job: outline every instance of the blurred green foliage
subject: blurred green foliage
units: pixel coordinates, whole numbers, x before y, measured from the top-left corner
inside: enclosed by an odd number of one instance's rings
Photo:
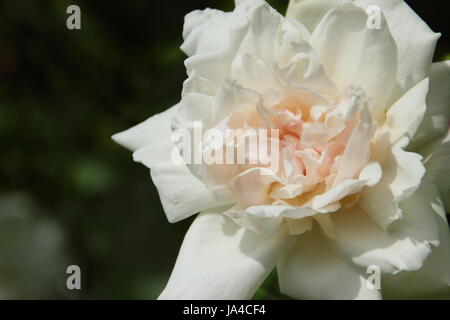
[[[145,299],[157,297],[168,279],[183,237],[192,219],[172,225],[167,222],[147,169],[133,162],[130,153],[112,142],[110,136],[162,111],[178,102],[185,77],[184,55],[179,49],[184,15],[192,10],[210,7],[225,10],[234,8],[231,0],[207,1],[78,1],[56,0],[45,1],[22,0],[0,2],[0,232],[1,254],[8,256],[8,263],[0,263],[0,297],[43,298],[104,298],[111,299],[128,298]],[[65,266],[76,263],[82,269],[82,291],[65,291]],[[71,31],[66,28],[66,7],[71,4],[79,4],[82,14],[82,30]],[[259,299],[283,297],[278,294],[276,274],[272,274],[255,297]],[[438,60],[450,51],[446,39],[438,45]],[[443,21],[425,5],[422,10],[434,18],[425,18],[428,22]],[[285,13],[287,1],[268,1],[281,12]]]

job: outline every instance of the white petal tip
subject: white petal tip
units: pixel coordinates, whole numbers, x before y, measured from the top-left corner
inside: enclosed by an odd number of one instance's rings
[[[115,134],[111,136],[111,139],[118,144],[132,151],[134,150],[132,143],[128,140],[130,140],[128,136],[127,131],[123,131]]]

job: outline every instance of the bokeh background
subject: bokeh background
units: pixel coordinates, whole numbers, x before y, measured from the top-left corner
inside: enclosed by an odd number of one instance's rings
[[[132,161],[130,152],[112,143],[111,134],[124,130],[179,102],[183,82],[186,77],[183,61],[185,56],[179,49],[184,15],[193,10],[211,7],[232,11],[233,0],[206,1],[194,0],[164,1],[130,0],[114,1],[18,0],[0,1],[0,298],[57,299],[152,299],[157,297],[168,279],[184,234],[193,219],[173,224],[167,222],[147,168]],[[450,58],[450,32],[448,14],[443,8],[445,1],[406,1],[435,30],[443,33],[434,60],[439,61]],[[66,25],[66,7],[75,3],[81,7],[82,30],[67,30]],[[70,291],[66,287],[66,267],[72,264],[81,266],[82,289]],[[281,298],[275,281],[269,281],[257,294],[256,298]],[[267,1],[282,13],[286,10],[288,0]]]

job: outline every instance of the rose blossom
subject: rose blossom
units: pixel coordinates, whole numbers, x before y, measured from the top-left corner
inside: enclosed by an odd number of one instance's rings
[[[295,298],[324,299],[371,299],[448,292],[450,280],[449,233],[443,202],[448,206],[450,148],[443,136],[447,131],[449,112],[449,62],[431,63],[438,36],[401,0],[307,0],[291,1],[285,18],[261,0],[236,1],[236,10],[227,13],[212,9],[190,12],[185,19],[182,50],[189,56],[185,62],[188,74],[179,104],[114,137],[115,141],[134,151],[133,158],[149,167],[169,222],[175,222],[200,212],[187,233],[170,279],[160,299],[249,299],[271,271],[276,267],[281,291]],[[205,128],[225,129],[278,129],[279,149],[269,151],[281,159],[277,170],[265,165],[174,163],[171,158],[174,148],[170,132],[181,128],[192,132],[194,121],[200,121]],[[376,265],[382,272],[381,291],[367,285],[367,267]],[[368,28],[366,8],[374,5],[380,8],[380,28]]]

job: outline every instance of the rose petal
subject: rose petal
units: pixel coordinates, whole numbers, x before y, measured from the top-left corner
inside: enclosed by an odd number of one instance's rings
[[[230,41],[230,31],[246,23],[246,9],[251,6],[263,4],[265,1],[257,0],[247,0],[236,3],[236,9],[232,12],[225,12],[218,10],[207,8],[204,10],[196,10],[191,12],[186,15],[183,30],[183,37],[184,41],[181,48],[187,55],[192,56],[196,54],[204,54],[222,51],[226,49]]]
[[[312,33],[318,24],[323,18],[327,12],[333,9],[342,4],[350,2],[348,0],[291,0],[287,10],[286,17],[294,19],[300,22]]]
[[[415,202],[422,207],[424,203],[417,203],[426,200],[430,206],[439,228],[439,247],[432,248],[432,252],[421,268],[419,270],[410,272],[404,272],[394,275],[386,275],[382,278],[383,288],[383,293],[385,293],[387,298],[411,297],[424,296],[431,294],[437,294],[450,291],[450,235],[446,215],[439,197],[439,193],[436,187],[430,184],[425,184],[422,189],[424,195]],[[421,225],[416,225],[418,232],[423,234],[424,231]],[[429,214],[430,209],[422,212],[422,214]],[[413,201],[410,205],[414,205]]]
[[[352,266],[336,254],[327,244],[316,228],[315,230],[301,234],[292,248],[283,260],[281,260],[277,267],[280,288],[281,292],[297,299],[382,299],[378,290],[372,290],[368,289],[365,277],[361,274]]]
[[[375,157],[382,165],[383,171],[383,175],[379,183],[372,187],[364,189],[361,193],[359,204],[376,223],[386,230],[391,223],[401,218],[402,214],[401,210],[398,206],[398,203],[412,195],[419,186],[422,178],[425,172],[425,169],[421,161],[422,157],[418,153],[407,152],[403,150],[408,143],[408,138],[403,138],[397,144],[391,147],[378,140],[378,148],[382,150],[375,153]],[[383,157],[379,156],[382,152]]]
[[[176,222],[186,218],[202,210],[232,203],[230,199],[219,195],[213,192],[195,177],[191,173],[184,164],[177,165],[169,163],[154,165],[150,171],[152,179],[158,191],[161,202],[169,222]]]
[[[355,178],[369,161],[371,154],[371,140],[373,132],[372,127],[372,119],[369,111],[365,107],[362,111],[360,120],[351,135],[341,159],[340,163],[334,183],[336,185],[347,179]]]
[[[423,120],[411,141],[411,148],[422,144],[447,132],[450,115],[450,61],[444,61],[446,62],[433,63],[431,68],[430,79],[430,88],[428,93],[426,105],[427,105],[425,114]]]
[[[413,87],[394,104],[388,111],[386,115],[386,121],[381,130],[388,132],[391,143],[397,142],[400,138],[405,137],[412,138],[420,125],[424,116],[426,108],[426,99],[428,91],[428,87],[429,83],[428,78],[426,78]]]
[[[396,45],[390,33],[388,28],[374,29],[367,28],[367,15],[364,10],[352,4],[345,4],[328,12],[320,22],[314,31],[311,38],[311,44],[316,51],[327,74],[341,91],[353,85],[361,88],[369,96],[369,107],[375,120],[382,114],[389,104],[391,99],[391,93],[394,87],[397,67],[397,52]],[[385,25],[383,15],[381,24]]]
[[[450,143],[450,139],[447,135],[447,137],[443,139],[437,139],[437,141],[430,144],[432,150],[430,154],[428,155],[424,164],[426,169],[426,173],[424,177],[424,181],[430,182],[436,185],[439,189],[441,193],[444,204],[447,211],[450,211]]]
[[[258,205],[267,203],[268,199],[268,194],[271,184],[274,182],[280,181],[279,177],[269,169],[263,168],[251,168],[236,176],[230,181],[231,189],[238,203],[249,205]]]
[[[134,151],[148,144],[160,142],[163,138],[165,140],[170,137],[171,131],[171,120],[177,111],[179,106],[178,104],[161,113],[154,115],[143,122],[131,128],[112,136],[112,140],[130,150]]]
[[[355,4],[366,8],[374,5],[380,8],[386,19],[388,27],[395,41],[398,52],[397,58],[398,64],[397,81],[400,85],[401,90],[397,90],[394,96],[399,97],[423,79],[429,76],[431,63],[433,58],[436,43],[440,35],[432,31],[427,25],[408,5],[404,0],[356,0]]]
[[[432,204],[435,200],[435,195],[430,194],[429,187],[424,185],[411,197],[401,203],[400,206],[404,213],[403,218],[395,222],[387,232],[383,230],[367,216],[364,210],[356,206],[332,215],[335,234],[331,241],[341,253],[349,257],[353,263],[363,267],[376,264],[383,272],[394,273],[404,270],[418,270],[432,251],[431,246],[439,246],[439,234]]]
[[[201,213],[193,222],[186,235],[168,284],[158,299],[250,299],[266,277],[272,270],[278,260],[290,246],[291,237],[287,234],[287,225],[270,235],[266,234],[258,234],[239,227],[227,217],[221,214],[219,210]]]

